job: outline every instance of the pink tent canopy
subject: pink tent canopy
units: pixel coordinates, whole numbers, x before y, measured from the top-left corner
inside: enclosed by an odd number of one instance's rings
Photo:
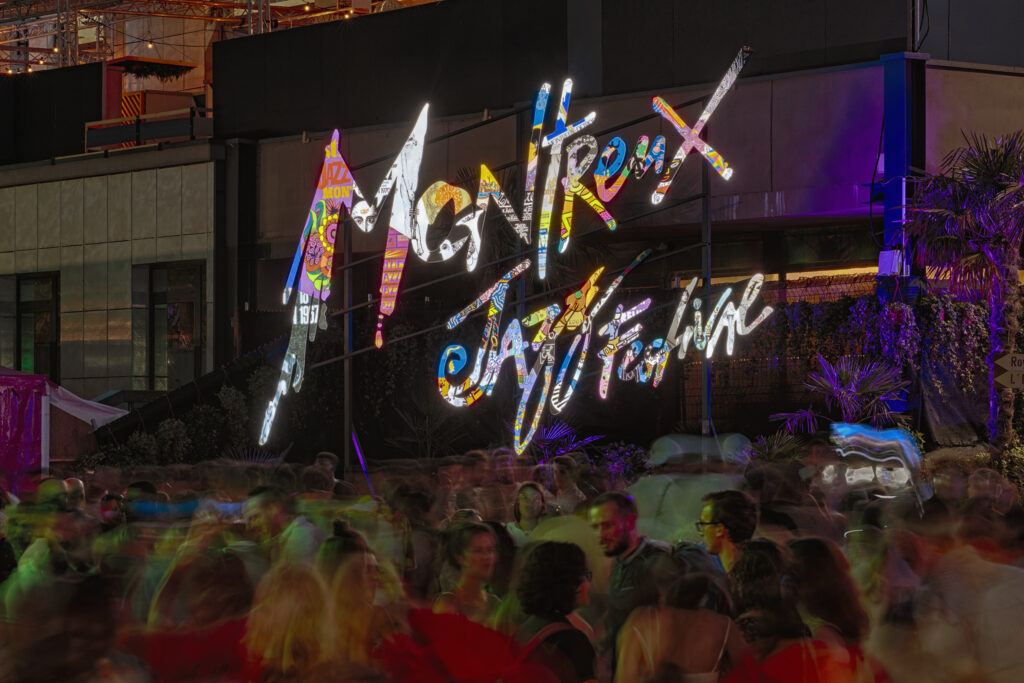
[[[47,470],[49,463],[50,406],[54,406],[95,428],[104,425],[125,414],[124,410],[83,399],[50,381],[47,376],[26,374],[0,367],[0,483],[6,490],[16,492],[23,485],[31,471],[37,468]]]

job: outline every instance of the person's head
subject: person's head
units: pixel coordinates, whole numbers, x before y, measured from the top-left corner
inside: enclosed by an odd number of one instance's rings
[[[743,552],[729,573],[729,579],[738,614],[756,614],[756,638],[759,652],[771,651],[779,639],[798,638],[808,635],[808,631],[799,614],[795,597],[787,571],[789,562],[785,549],[771,540],[760,538],[746,542]]]
[[[559,492],[574,485],[575,481],[576,463],[571,457],[564,455],[555,458],[552,463],[553,467],[553,475],[552,477],[554,485]]]
[[[76,478],[69,478],[64,480],[65,488],[67,492],[67,507],[71,510],[80,510],[84,507],[86,500],[86,495],[84,482],[80,479]]]
[[[301,480],[302,490],[307,493],[332,493],[334,485],[333,476],[329,475],[323,468],[314,465],[306,468],[302,471]]]
[[[725,490],[706,494],[702,499],[703,504],[700,516],[699,526],[707,551],[712,554],[719,554],[726,543],[737,545],[750,539],[757,527],[758,515],[756,503],[745,493],[735,490]]]
[[[158,495],[158,490],[153,482],[146,480],[140,480],[131,483],[125,488],[124,497],[127,502],[146,501],[151,501],[156,499]]]
[[[260,539],[267,539],[280,533],[288,524],[292,513],[292,502],[289,496],[280,489],[270,486],[261,486],[251,491],[247,499],[243,504],[242,513],[247,528]]]
[[[588,569],[584,552],[574,543],[548,541],[539,544],[529,551],[519,577],[516,593],[524,614],[546,617],[565,616],[577,608],[588,604],[591,573]]]
[[[865,638],[868,625],[868,616],[860,600],[857,588],[849,572],[850,568],[849,562],[835,543],[825,539],[811,537],[792,540],[787,544],[793,561],[790,570],[791,587],[795,594],[798,606],[805,614],[825,621],[834,626],[849,644],[858,644]]]
[[[513,517],[517,523],[525,520],[535,520],[543,516],[546,503],[544,495],[540,486],[532,482],[525,482],[518,488],[513,509]]]
[[[288,494],[295,492],[298,487],[298,478],[292,466],[287,463],[282,463],[275,468],[270,476],[270,485]]]
[[[463,475],[467,484],[474,486],[479,486],[487,479],[489,459],[486,452],[481,450],[471,450],[464,454],[463,459]]]
[[[374,640],[382,634],[376,632],[379,626],[373,617],[374,601],[380,582],[380,571],[376,555],[371,552],[362,552],[350,556],[344,561],[330,585],[330,600],[334,617],[333,626],[336,639],[332,646],[333,651],[347,662],[364,665],[369,663]]]
[[[481,523],[473,522],[465,522],[453,529],[449,543],[449,551],[451,559],[455,565],[459,567],[463,576],[468,577],[481,581],[487,581],[493,572],[497,558],[497,542],[493,531],[487,526]]]
[[[788,562],[784,549],[772,540],[761,538],[746,542],[743,553],[729,572],[729,578],[738,612],[753,610],[774,610],[782,596],[783,577],[785,576]]]
[[[380,582],[380,571],[377,556],[367,548],[366,550],[354,552],[344,558],[329,585],[334,595],[334,602],[336,606],[347,604],[372,604]]]
[[[50,478],[40,480],[36,493],[36,502],[39,509],[65,510],[67,502],[67,490],[64,481],[60,479]]]
[[[212,549],[201,555],[190,565],[182,578],[183,607],[194,627],[203,628],[222,621],[244,617],[252,606],[254,590],[243,561],[237,553],[224,549]]]
[[[10,591],[7,597],[7,620],[18,625],[6,631],[4,661],[0,669],[4,680],[37,681],[99,680],[98,670],[116,647],[118,625],[116,611],[116,588],[105,577],[93,574],[80,577],[68,575],[53,581],[29,583],[17,591]]]
[[[607,492],[597,497],[591,507],[589,513],[591,526],[598,533],[598,540],[606,556],[620,556],[632,547],[639,539],[636,529],[637,517],[637,507],[631,496],[617,492]]]
[[[714,602],[715,593],[711,577],[707,574],[700,572],[689,572],[675,580],[669,588],[666,594],[665,601],[666,606],[686,610],[696,610],[708,606],[709,601]]]
[[[315,455],[313,466],[319,469],[332,479],[334,478],[339,462],[338,456],[332,452],[326,451],[321,451]]]
[[[982,496],[986,496],[994,500],[999,500],[1002,494],[1004,486],[1004,478],[997,472],[988,468],[980,468],[972,473],[968,480],[968,497],[973,498]]]
[[[100,504],[100,515],[101,523],[107,526],[114,526],[125,522],[124,498],[119,494],[107,492],[101,497]]]
[[[251,658],[262,665],[267,672],[294,672],[298,674],[330,656],[333,642],[329,625],[328,593],[322,581],[310,566],[294,563],[280,563],[264,576],[256,590],[254,605],[249,615],[243,643]]]
[[[968,479],[965,464],[953,459],[947,459],[935,463],[932,467],[930,480],[935,496],[944,503],[955,505],[959,504],[967,490]]]
[[[956,529],[956,536],[960,539],[969,543],[987,539],[1002,544],[1008,541],[1007,532],[1002,515],[998,510],[996,501],[988,496],[980,495],[968,499],[959,509],[959,522]]]
[[[321,544],[316,560],[316,567],[325,582],[331,582],[344,562],[352,556],[368,552],[368,546],[362,534],[352,529],[345,520],[336,520],[333,525],[334,533]]]

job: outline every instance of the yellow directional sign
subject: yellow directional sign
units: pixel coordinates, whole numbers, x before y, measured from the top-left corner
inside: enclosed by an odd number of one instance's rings
[[[1017,371],[1024,372],[1024,354],[1011,354],[1007,353],[1000,356],[995,360],[995,365],[1000,368],[1011,371]]]
[[[1005,388],[1018,389],[1024,389],[1024,370],[1017,371],[1006,372],[996,376],[995,383]]]

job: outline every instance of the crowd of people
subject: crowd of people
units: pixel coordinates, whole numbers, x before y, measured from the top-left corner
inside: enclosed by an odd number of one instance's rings
[[[1015,484],[991,469],[973,469],[960,459],[932,462],[904,488],[893,488],[890,477],[845,476],[846,463],[818,448],[799,461],[731,463],[686,455],[661,464],[637,481],[624,480],[621,469],[597,467],[581,452],[540,462],[499,448],[442,460],[391,462],[359,480],[337,480],[338,459],[322,452],[308,464],[261,465],[220,462],[185,468],[102,469],[80,479],[42,478],[16,496],[0,492],[0,681],[99,681],[564,681],[809,682],[930,681],[956,683],[1024,680],[1024,518]]]

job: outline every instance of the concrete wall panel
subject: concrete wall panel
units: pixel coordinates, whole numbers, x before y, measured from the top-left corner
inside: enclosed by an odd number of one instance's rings
[[[79,245],[84,243],[84,182],[80,179],[62,181],[60,185],[60,214],[61,246]]]
[[[152,238],[156,236],[156,170],[150,170],[132,173],[131,238],[136,239]]]
[[[100,177],[88,178],[84,179],[84,239],[86,244],[96,244],[106,242],[108,238],[108,198],[107,177]]]
[[[109,222],[108,227],[108,240],[113,241],[129,240],[132,235],[132,177],[130,173],[107,176],[107,202]]]
[[[39,244],[37,235],[38,197],[36,185],[29,185],[15,187],[15,196],[16,248],[21,249],[35,248],[44,245]]]
[[[38,248],[62,246],[61,213],[62,209],[61,198],[61,182],[38,184],[36,201]]]
[[[181,190],[181,167],[157,169],[156,219],[157,237],[177,236],[181,234],[182,201]]]

